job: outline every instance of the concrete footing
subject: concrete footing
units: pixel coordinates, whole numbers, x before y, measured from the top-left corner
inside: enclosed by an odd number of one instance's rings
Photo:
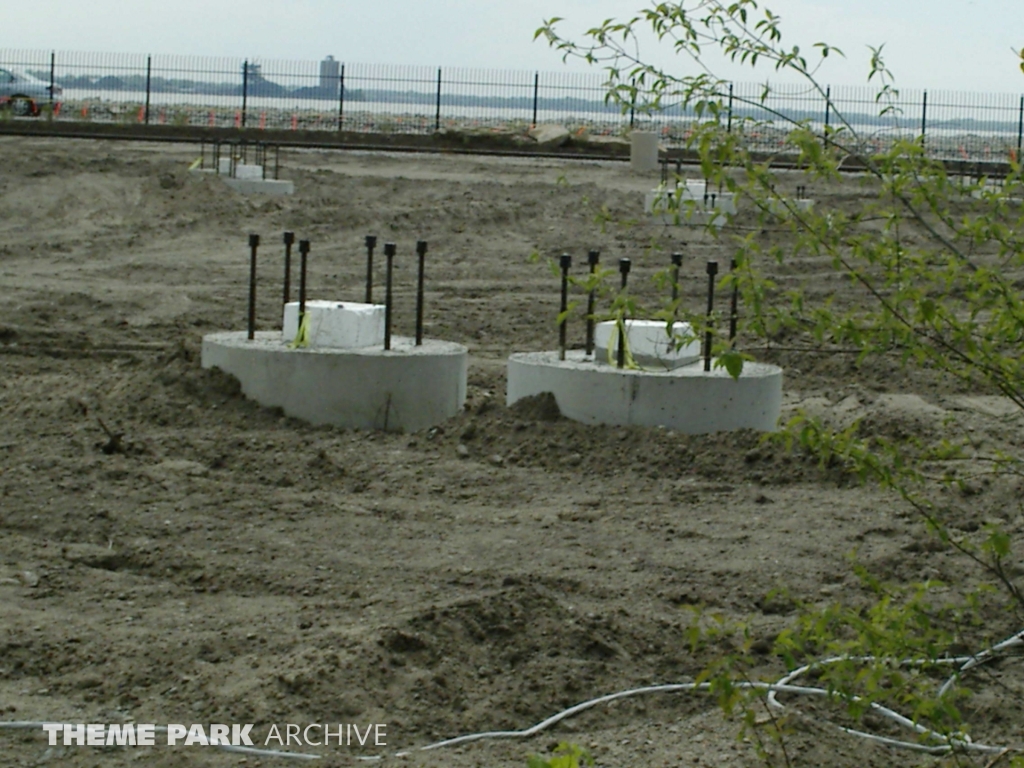
[[[418,348],[410,338],[392,337],[392,349],[386,352],[380,347],[291,349],[279,332],[257,332],[255,340],[248,340],[246,332],[224,332],[205,335],[202,345],[202,367],[220,369],[238,378],[246,396],[265,406],[282,408],[285,414],[316,424],[332,424],[340,427],[397,431],[415,431],[441,423],[457,414],[465,402],[467,386],[467,349],[459,344],[427,339]]]
[[[788,217],[793,211],[800,213],[809,211],[813,208],[815,200],[811,199],[798,198],[794,199],[788,199],[784,201],[780,199],[770,199],[768,203],[769,211],[773,214],[782,217]]]
[[[557,351],[512,354],[508,363],[507,401],[510,406],[522,398],[549,392],[553,394],[562,414],[570,419],[589,424],[661,426],[688,434],[700,434],[743,429],[775,432],[781,412],[782,392],[782,369],[773,365],[747,362],[740,377],[734,380],[722,367],[705,373],[702,361],[670,370],[638,370],[620,369],[588,357],[581,351],[568,351],[566,360],[561,361]]]
[[[235,178],[220,176],[229,187],[242,194],[262,194],[274,196],[294,195],[294,183],[289,180],[267,179],[247,179]]]
[[[225,174],[217,174],[214,168],[193,168],[189,171],[194,174],[212,174],[217,175],[232,189],[243,194],[264,194],[272,196],[294,195],[294,183],[289,180],[233,177]],[[259,166],[243,166],[246,167],[259,168]]]
[[[645,194],[644,212],[660,217],[664,223],[695,224],[709,224],[713,227],[722,228],[727,222],[727,215],[732,215],[738,212],[734,195],[728,192],[706,191],[705,183],[688,180],[677,184],[661,185]]]

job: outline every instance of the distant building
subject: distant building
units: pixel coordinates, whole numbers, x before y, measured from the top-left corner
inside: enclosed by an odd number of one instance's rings
[[[336,61],[332,56],[328,55],[325,59],[320,62],[320,68],[319,87],[322,91],[331,92],[337,89],[340,75],[340,62]]]

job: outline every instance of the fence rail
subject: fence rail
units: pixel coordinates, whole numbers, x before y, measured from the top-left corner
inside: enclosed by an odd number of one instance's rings
[[[0,49],[0,103],[14,95],[20,80],[27,80],[36,88],[31,95],[39,108],[52,120],[136,124],[395,133],[430,133],[442,130],[521,130],[539,123],[554,123],[600,135],[622,134],[633,128],[659,131],[670,146],[684,143],[698,116],[674,104],[650,114],[638,107],[624,109],[605,100],[607,88],[603,72],[544,72],[358,64],[336,60],[302,61]],[[923,137],[928,154],[938,159],[1001,162],[1020,155],[1024,138],[1024,95],[940,91],[900,90],[884,116],[871,87],[829,86],[823,94],[805,86],[774,85],[765,96],[763,84],[733,83],[727,93],[730,129],[743,132],[751,149],[770,152],[780,149],[789,125],[784,118],[807,121],[818,130],[838,127],[840,114],[866,147],[882,150],[896,137]]]

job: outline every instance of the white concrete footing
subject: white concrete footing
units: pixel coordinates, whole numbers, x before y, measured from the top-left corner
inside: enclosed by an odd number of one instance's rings
[[[734,193],[711,191],[705,193],[706,185],[702,182],[688,180],[677,184],[661,185],[645,194],[644,207],[645,212],[661,218],[664,223],[673,224],[707,224],[719,228],[727,224],[727,216],[736,214],[737,210]]]
[[[410,338],[392,337],[392,350],[384,351],[381,347],[292,349],[279,332],[257,332],[255,340],[248,340],[246,332],[224,332],[205,335],[202,345],[202,368],[218,368],[238,378],[244,394],[264,406],[282,408],[285,414],[316,424],[332,424],[340,427],[397,431],[415,431],[435,425],[457,415],[465,402],[467,387],[467,349],[459,344],[427,339],[418,348]]]
[[[190,168],[190,174],[207,174],[216,175],[226,183],[231,188],[243,194],[266,194],[272,196],[294,195],[294,183],[288,180],[253,178],[232,178],[225,172],[218,175],[215,168]],[[245,166],[250,167],[259,168],[259,166]],[[221,158],[222,165],[225,159]]]
[[[262,194],[274,196],[294,195],[294,183],[289,180],[267,179],[245,179],[220,176],[229,187],[242,194]]]
[[[740,377],[734,380],[723,367],[704,372],[702,361],[670,370],[640,370],[620,369],[587,357],[582,351],[570,351],[562,362],[557,351],[512,354],[508,363],[507,401],[510,406],[522,398],[549,392],[553,394],[562,414],[570,419],[589,424],[661,426],[688,434],[698,434],[745,429],[776,431],[781,412],[782,392],[782,369],[773,365],[747,362]]]

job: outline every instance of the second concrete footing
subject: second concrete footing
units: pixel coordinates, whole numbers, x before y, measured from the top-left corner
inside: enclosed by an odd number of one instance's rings
[[[747,362],[740,377],[735,380],[722,368],[703,371],[703,361],[669,370],[640,370],[622,369],[596,361],[580,351],[570,351],[563,362],[556,351],[512,354],[508,363],[507,403],[511,405],[523,398],[549,392],[553,394],[562,414],[573,420],[590,424],[661,426],[688,434],[700,434],[743,429],[774,431],[778,428],[782,398],[782,368],[768,364]]]

